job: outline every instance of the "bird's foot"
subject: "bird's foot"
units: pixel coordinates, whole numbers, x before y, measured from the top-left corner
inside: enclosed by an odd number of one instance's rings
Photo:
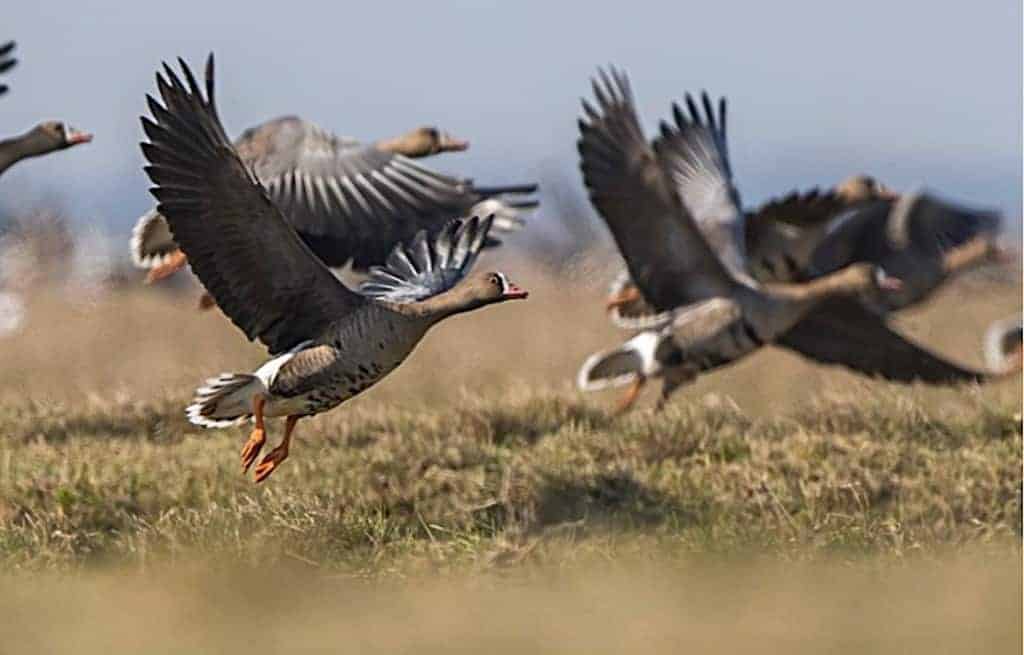
[[[254,471],[254,482],[261,483],[273,473],[276,469],[288,456],[288,447],[287,443],[283,443],[269,452],[261,461]]]
[[[257,427],[252,432],[248,440],[243,447],[241,454],[241,461],[243,474],[247,472],[259,455],[266,441],[265,430]]]

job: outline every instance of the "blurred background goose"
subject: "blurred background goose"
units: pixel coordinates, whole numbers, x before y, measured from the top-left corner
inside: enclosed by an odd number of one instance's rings
[[[898,195],[871,176],[860,174],[848,177],[827,193],[816,189],[803,193],[792,193],[783,198],[770,200],[755,210],[746,212],[743,223],[748,267],[757,280],[764,282],[807,280],[811,275],[797,275],[798,270],[807,268],[814,245],[830,232],[827,218],[841,216],[843,212],[882,199],[896,199]],[[643,329],[661,322],[625,269],[612,279],[606,305],[612,324],[628,329]],[[831,269],[836,269],[857,260],[849,258]]]
[[[984,262],[1000,260],[1003,252],[998,243],[1000,216],[994,212],[970,210],[951,205],[924,193],[897,195],[868,176],[855,176],[828,192],[795,193],[744,215],[742,228],[748,273],[761,284],[805,283],[859,262],[869,262],[901,280],[899,289],[873,290],[820,303],[778,336],[775,342],[820,362],[842,364],[860,372],[902,382],[921,381],[936,384],[984,382],[1016,371],[1010,363],[985,372],[957,365],[911,342],[888,327],[884,314],[921,302],[952,275]],[[703,318],[659,311],[626,272],[614,279],[608,304],[613,321],[623,328],[648,330],[617,348],[588,357],[578,376],[577,385],[585,391],[630,384],[619,410],[628,409],[648,377],[665,377],[660,405],[676,387],[700,373],[730,362],[704,357],[697,348],[683,353],[673,345],[673,334],[685,328],[693,331]],[[710,206],[727,192],[706,183],[703,188],[690,181],[701,179],[693,174],[675,176],[679,185],[689,184],[697,206]],[[694,102],[687,97],[689,120],[676,108],[676,124],[701,121]],[[722,157],[725,152],[725,100],[721,100],[718,121]],[[708,97],[703,98],[708,125],[715,126]],[[673,128],[662,126],[663,140],[672,134]]]
[[[631,90],[625,75],[613,69],[592,82],[597,108],[585,100],[578,144],[584,181],[592,202],[608,226],[638,288],[656,313],[669,313],[663,339],[650,342],[646,347],[670,363],[680,360],[666,379],[666,386],[680,383],[693,374],[681,359],[682,351],[702,366],[722,365],[736,360],[775,340],[828,298],[897,290],[900,282],[877,266],[856,263],[802,283],[761,284],[748,273],[742,210],[733,180],[726,147],[724,101],[715,112],[706,93],[703,97],[703,115],[688,95],[688,115],[675,106],[675,125],[662,124],[660,136],[650,144],[645,140],[635,109]],[[625,402],[632,402],[644,379],[639,376]]]
[[[77,130],[61,121],[44,121],[22,135],[0,141],[0,176],[10,167],[21,160],[60,150],[91,141],[93,135]],[[0,46],[0,75],[15,67],[17,61],[12,54],[16,45],[13,41]],[[7,84],[0,84],[0,96],[8,91]]]
[[[166,64],[157,84],[163,105],[147,95],[152,118],[141,119],[149,143],[141,143],[158,208],[196,273],[221,308],[246,335],[265,344],[273,358],[251,374],[222,374],[202,386],[186,412],[193,423],[214,428],[253,419],[256,425],[242,451],[243,472],[254,464],[265,442],[264,417],[287,416],[283,441],[262,459],[253,473],[257,482],[265,480],[288,455],[293,429],[300,418],[329,410],[373,385],[395,369],[410,353],[429,328],[445,318],[491,304],[527,296],[498,271],[466,278],[492,227],[492,218],[448,221],[431,239],[425,229],[417,232],[408,248],[397,246],[386,259],[386,266],[373,268],[359,294],[349,289],[309,250],[231,144],[218,117],[213,95],[213,55],[207,62],[205,99],[187,65],[179,60],[188,88]]]
[[[297,117],[283,117],[249,128],[235,142],[235,147],[305,243],[329,267],[338,268],[350,263],[357,272],[382,263],[395,244],[413,237],[421,228],[434,235],[452,216],[494,215],[494,233],[508,233],[521,227],[525,213],[537,206],[534,183],[481,188],[471,180],[442,174],[420,164],[413,159],[468,148],[469,144],[434,127],[420,127],[406,134],[367,145],[353,139],[338,136]],[[130,242],[135,265],[149,270],[149,283],[171,275],[188,263],[157,210],[151,210],[138,219]],[[488,246],[500,243],[497,238],[489,237]]]

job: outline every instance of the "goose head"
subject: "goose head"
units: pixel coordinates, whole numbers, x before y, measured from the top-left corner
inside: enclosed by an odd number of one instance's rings
[[[46,121],[39,124],[31,130],[23,137],[32,154],[40,154],[68,148],[77,145],[90,142],[93,138],[92,134],[78,130],[61,121]]]
[[[836,187],[836,192],[845,202],[853,203],[879,199],[896,199],[899,195],[873,177],[865,174],[860,174],[847,178]]]
[[[509,281],[503,273],[497,271],[471,275],[454,288],[420,303],[420,311],[436,320],[444,317],[477,309],[489,305],[506,301],[524,299],[528,297],[528,292]]]
[[[443,131],[431,126],[424,126],[396,138],[382,141],[376,145],[380,149],[414,158],[418,158],[445,152],[463,151],[469,147],[468,141],[458,139]]]

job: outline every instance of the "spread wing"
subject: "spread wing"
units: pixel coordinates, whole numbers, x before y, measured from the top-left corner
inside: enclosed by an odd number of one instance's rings
[[[717,115],[707,94],[702,93],[703,116],[692,96],[686,94],[687,113],[677,104],[673,105],[674,126],[662,121],[659,136],[654,143],[654,149],[667,171],[678,196],[711,248],[734,277],[746,276],[746,262],[744,238],[744,219],[738,192],[734,185],[727,151],[726,132],[726,105],[724,97],[719,100]]]
[[[625,75],[613,69],[608,73],[601,71],[592,86],[598,107],[583,101],[584,117],[579,121],[580,137],[578,143],[583,177],[592,202],[608,226],[633,278],[648,301],[660,312],[716,296],[729,296],[735,282],[710,247],[677,196],[655,152],[645,140],[636,114],[629,84]]]
[[[0,74],[5,73],[15,66],[18,61],[12,54],[16,44],[12,40],[0,46]],[[0,96],[8,91],[8,86],[4,84],[0,83]]]
[[[397,244],[387,259],[386,266],[372,268],[368,278],[360,285],[359,290],[364,296],[392,302],[404,303],[420,301],[451,289],[469,273],[485,242],[493,219],[473,217],[468,219],[451,221],[432,239],[428,238],[426,231],[420,231],[408,246]]]
[[[775,342],[821,363],[840,364],[869,376],[877,376],[893,381],[908,383],[918,381],[933,384],[953,384],[969,382],[982,382],[990,378],[988,373],[963,367],[927,350],[890,329],[883,320],[853,300],[835,299],[823,304]]]
[[[193,269],[219,306],[250,339],[260,339],[272,353],[283,352],[308,339],[317,338],[330,323],[365,302],[362,297],[343,286],[308,249],[269,198],[264,188],[243,164],[224,131],[214,103],[212,54],[206,68],[206,95],[205,99],[187,65],[179,60],[188,88],[167,65],[156,79],[163,105],[147,95],[153,119],[142,117],[143,128],[150,142],[140,144],[149,164],[145,169],[155,186],[150,190],[159,202],[158,211],[166,217],[175,239],[188,257]]]
[[[438,173],[407,157],[338,137],[306,121],[288,116],[245,131],[237,143],[244,160],[252,161],[257,176],[300,235],[332,266],[340,266],[352,258],[354,267],[361,269],[383,262],[396,243],[409,240],[422,229],[434,234],[453,217],[471,213],[473,206],[491,196],[477,191],[471,181]],[[518,228],[517,218],[496,226],[508,230]],[[529,193],[536,189],[531,186],[515,188]]]

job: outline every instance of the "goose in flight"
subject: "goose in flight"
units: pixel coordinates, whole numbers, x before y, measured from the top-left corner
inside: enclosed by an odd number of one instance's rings
[[[91,134],[76,129],[63,122],[50,120],[40,123],[23,134],[0,141],[0,175],[17,162],[89,142],[93,139]],[[0,74],[4,74],[16,65],[18,60],[12,56],[16,44],[12,41],[0,46]],[[8,85],[0,83],[0,95],[4,95],[8,90]]]
[[[433,237],[453,216],[494,215],[493,234],[485,245],[499,245],[498,235],[520,229],[527,212],[537,206],[535,184],[482,187],[471,180],[442,174],[415,160],[444,152],[465,150],[470,144],[434,127],[420,127],[401,136],[367,144],[334,134],[295,115],[272,120],[244,131],[234,144],[240,158],[254,173],[300,237],[327,266],[338,269],[350,262],[358,272],[383,263],[393,247],[425,229]],[[134,264],[148,270],[147,282],[155,282],[172,274],[186,265],[187,257],[174,240],[163,216],[154,208],[137,220],[130,243]]]
[[[884,313],[919,303],[952,274],[998,256],[998,214],[957,208],[922,193],[898,197],[870,178],[860,176],[843,183],[834,192],[794,194],[742,215],[738,210],[738,197],[729,177],[725,135],[725,102],[721,99],[717,117],[706,94],[702,97],[703,118],[693,99],[687,95],[687,113],[675,106],[676,127],[665,125],[653,148],[664,151],[675,139],[672,134],[702,125],[720,137],[711,147],[695,147],[684,170],[674,175],[677,193],[707,219],[696,223],[716,242],[725,244],[725,253],[744,252],[743,271],[765,286],[809,283],[863,261],[900,278],[898,288],[881,288],[824,300],[776,335],[774,342],[822,362],[841,363],[861,372],[894,380],[945,383],[985,380],[1006,374],[1004,370],[976,371],[951,363],[902,337],[885,324]],[[678,332],[699,332],[707,314],[659,309],[627,273],[616,279],[609,305],[615,321],[624,327],[645,330],[621,346],[589,357],[576,380],[583,391],[622,385],[631,386],[618,409],[627,410],[648,378],[664,377],[661,405],[673,390],[703,372],[736,360],[705,352],[701,346],[681,348]],[[723,224],[733,229],[733,242],[723,239]],[[707,170],[726,172],[717,179],[706,174]],[[722,198],[733,207],[723,213]]]
[[[184,81],[168,66],[156,78],[161,102],[147,95],[151,118],[141,118],[148,141],[141,144],[159,211],[194,271],[220,308],[248,338],[263,342],[272,358],[252,373],[226,373],[211,379],[199,389],[186,414],[193,423],[212,428],[254,420],[255,426],[241,453],[243,472],[254,465],[266,441],[265,417],[286,417],[283,440],[256,464],[254,479],[263,482],[288,457],[294,428],[300,418],[324,412],[369,388],[401,364],[432,326],[451,316],[489,305],[528,296],[502,273],[469,274],[494,222],[491,217],[450,220],[431,236],[424,228],[416,233],[407,246],[395,246],[380,267],[372,268],[359,293],[344,286],[302,240],[264,184],[254,175],[227,136],[219,118],[214,97],[213,55],[207,60],[204,95],[187,64],[179,60]]]
[[[762,284],[749,274],[741,207],[727,152],[725,103],[720,101],[717,112],[705,94],[702,112],[688,95],[688,113],[674,107],[675,125],[662,123],[660,135],[651,144],[646,140],[636,114],[630,85],[624,73],[611,69],[592,82],[597,107],[584,100],[578,145],[584,181],[592,202],[607,225],[640,292],[656,313],[668,316],[667,338],[653,340],[649,345],[679,373],[692,374],[686,361],[718,366],[733,362],[772,342],[829,299],[872,294],[883,295],[898,291],[903,284],[878,265],[854,263],[804,282]]]

